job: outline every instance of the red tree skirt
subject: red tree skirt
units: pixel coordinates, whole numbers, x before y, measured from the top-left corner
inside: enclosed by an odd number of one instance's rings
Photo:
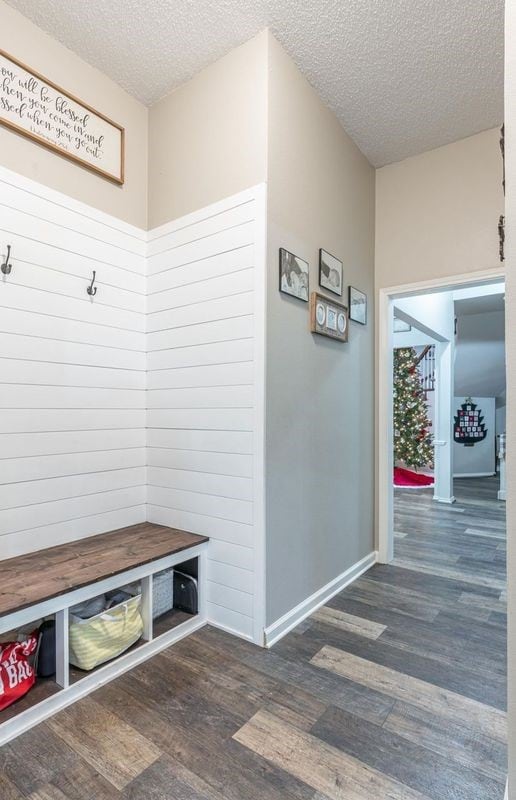
[[[394,467],[394,486],[409,488],[416,488],[420,487],[433,486],[434,482],[433,476],[418,473],[402,468]]]

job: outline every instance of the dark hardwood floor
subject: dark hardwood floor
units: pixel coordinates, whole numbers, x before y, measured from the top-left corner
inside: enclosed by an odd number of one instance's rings
[[[396,491],[395,560],[390,566],[376,566],[267,652],[212,628],[204,629],[74,705],[3,748],[0,753],[0,798],[6,800],[227,800],[503,800],[505,778],[505,508],[496,498],[496,480],[456,481],[456,505],[435,505],[428,492]]]

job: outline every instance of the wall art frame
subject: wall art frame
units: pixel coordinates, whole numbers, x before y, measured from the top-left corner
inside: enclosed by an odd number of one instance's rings
[[[337,302],[326,296],[314,291],[311,295],[310,306],[310,314],[311,332],[344,343],[348,342],[349,323],[348,308],[342,304]]]
[[[0,48],[0,125],[9,129],[96,174],[119,185],[124,185],[125,153],[125,128]]]

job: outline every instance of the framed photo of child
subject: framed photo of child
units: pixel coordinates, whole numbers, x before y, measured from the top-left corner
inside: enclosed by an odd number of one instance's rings
[[[319,251],[319,283],[322,288],[338,296],[342,296],[343,286],[343,265],[341,261],[322,248]]]
[[[309,264],[305,261],[287,250],[280,248],[279,253],[279,287],[280,291],[308,303],[309,297]]]

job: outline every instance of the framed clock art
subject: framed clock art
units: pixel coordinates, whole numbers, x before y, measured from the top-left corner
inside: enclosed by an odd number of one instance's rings
[[[311,332],[322,335],[340,342],[344,343],[348,341],[349,320],[347,307],[328,298],[314,291],[311,296],[310,306],[311,314]]]

